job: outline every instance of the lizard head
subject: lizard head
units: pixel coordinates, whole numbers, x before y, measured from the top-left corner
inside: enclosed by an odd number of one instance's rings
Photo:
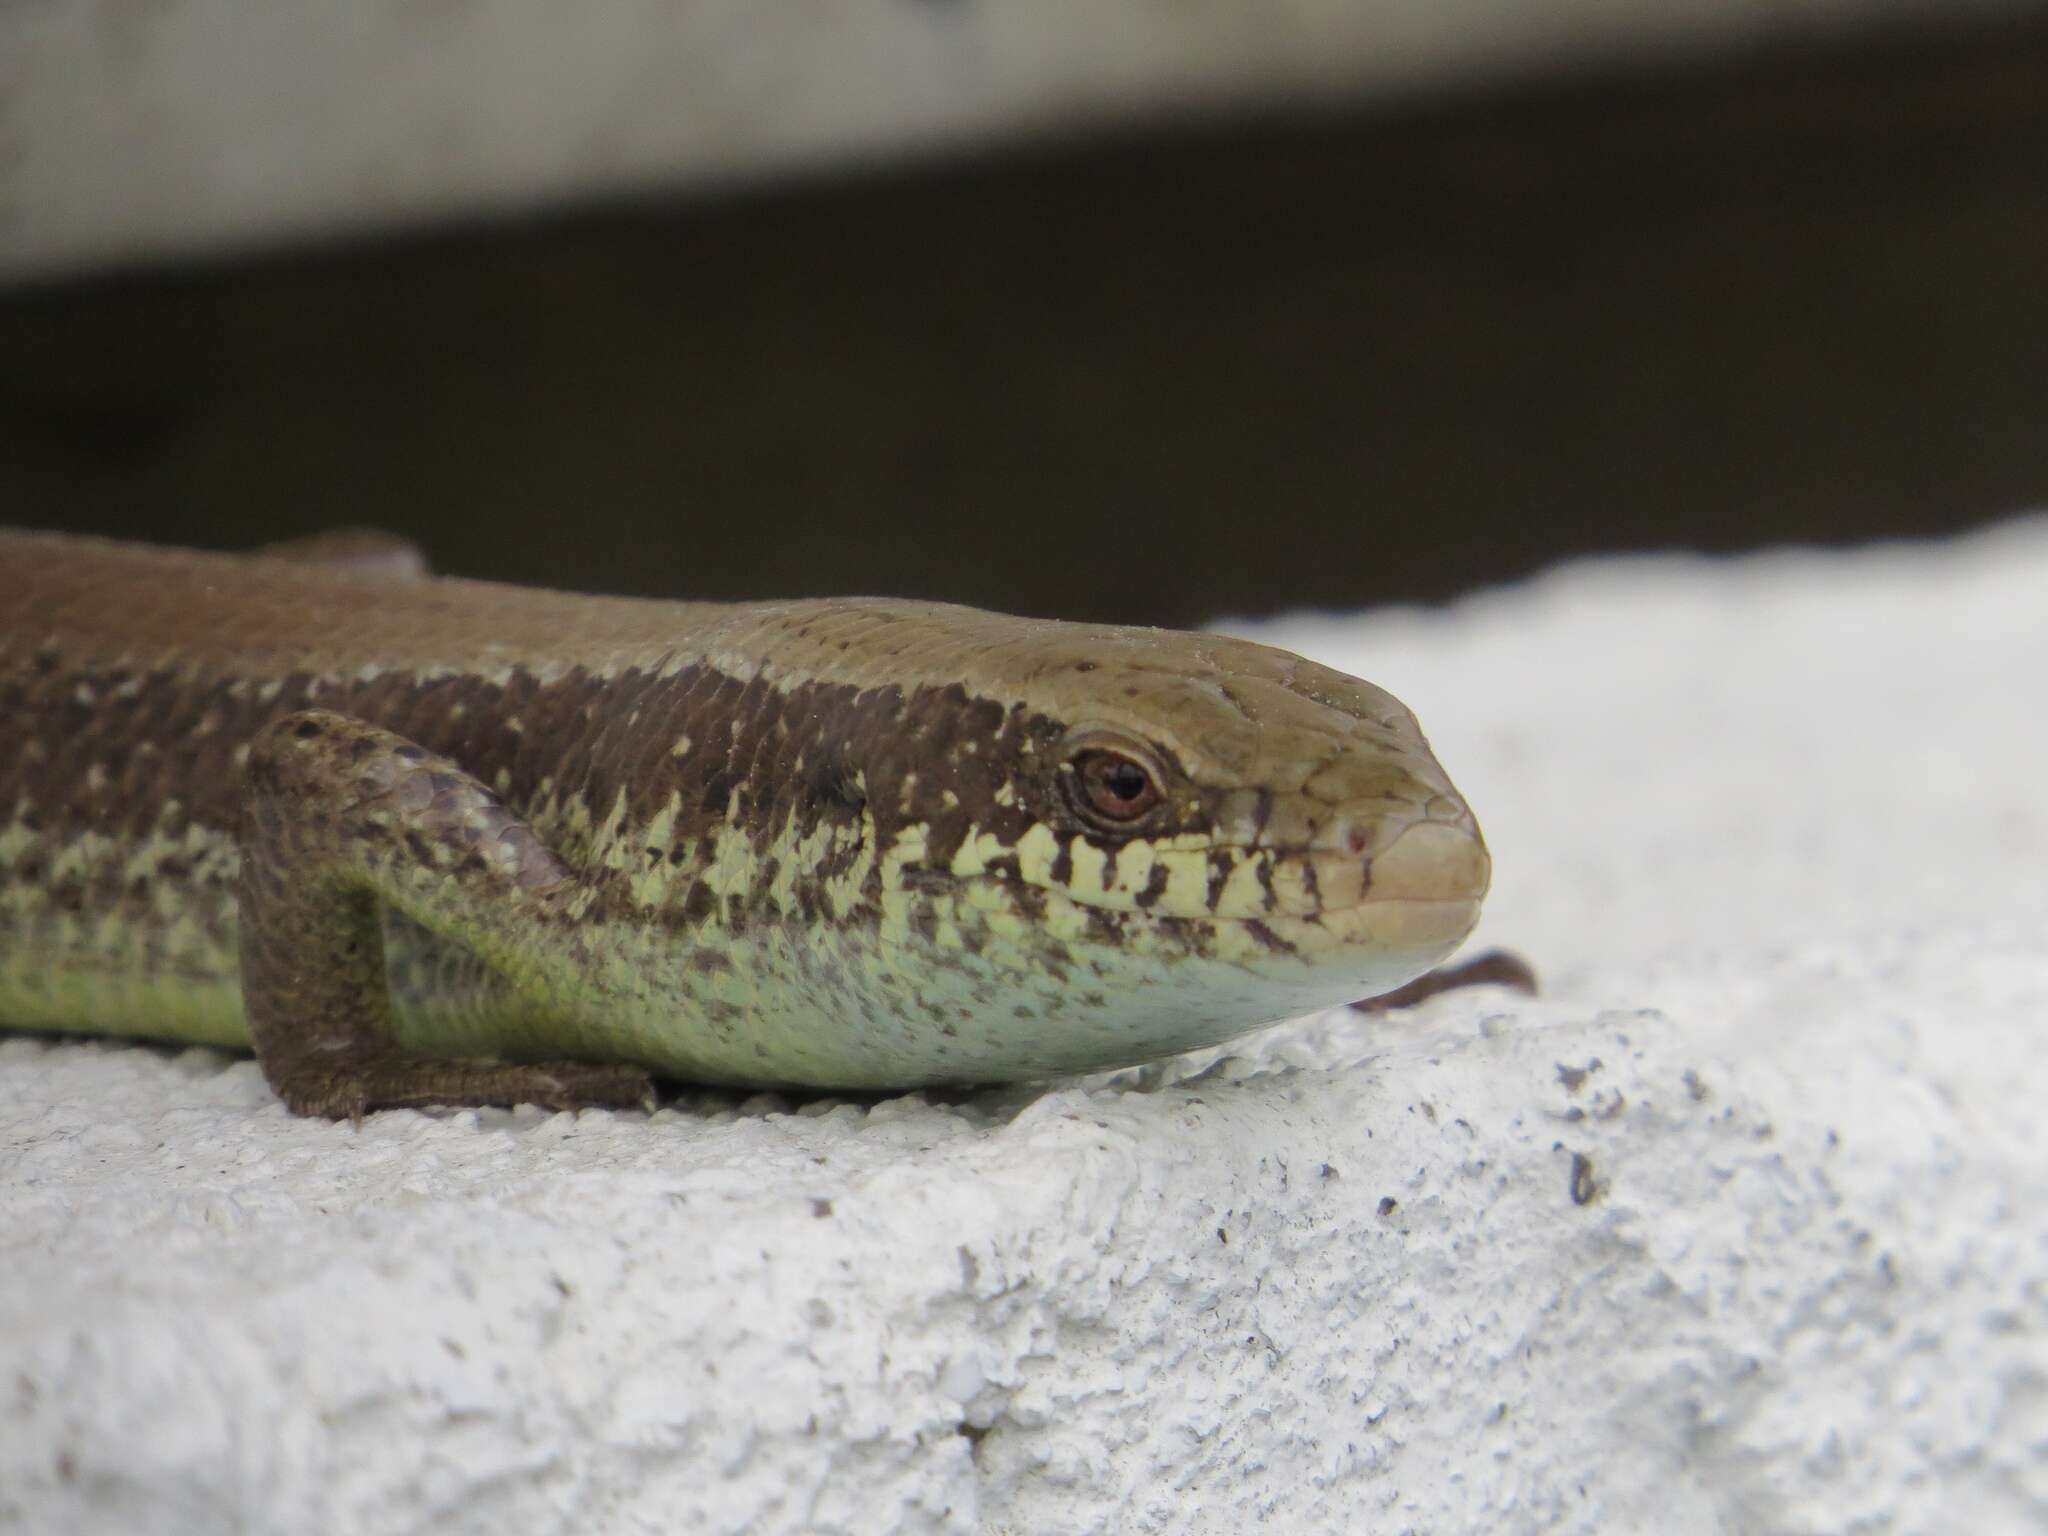
[[[880,940],[871,969],[905,1016],[944,1019],[953,1076],[1032,1075],[980,1063],[1021,1061],[1044,1073],[1125,1063],[1213,1042],[1264,1023],[1391,990],[1438,964],[1470,933],[1489,882],[1490,862],[1477,825],[1404,705],[1376,686],[1270,647],[1210,635],[1012,619],[925,604],[861,608],[861,645],[903,682],[859,692],[844,720],[845,767],[867,812],[875,855],[869,878]]]

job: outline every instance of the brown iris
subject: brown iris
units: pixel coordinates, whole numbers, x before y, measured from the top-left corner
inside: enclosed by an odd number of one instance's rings
[[[1131,757],[1109,749],[1088,749],[1071,760],[1086,807],[1105,820],[1118,824],[1138,821],[1160,801],[1160,791],[1149,768]]]

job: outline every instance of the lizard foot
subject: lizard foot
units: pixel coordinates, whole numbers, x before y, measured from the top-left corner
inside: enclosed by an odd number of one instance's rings
[[[445,1059],[394,1054],[350,1062],[298,1063],[271,1077],[273,1086],[293,1113],[359,1122],[366,1113],[380,1109],[436,1105],[482,1107],[533,1103],[549,1109],[577,1111],[588,1108],[642,1109],[651,1112],[657,1101],[651,1077],[644,1069],[618,1064],[578,1062],[515,1064],[473,1059]]]

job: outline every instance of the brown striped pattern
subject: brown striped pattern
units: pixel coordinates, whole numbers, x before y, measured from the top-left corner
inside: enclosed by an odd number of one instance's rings
[[[570,596],[0,532],[9,603],[0,631],[0,1023],[235,1040],[236,885],[248,746],[265,725],[307,709],[331,711],[446,759],[487,789],[578,882],[562,923],[584,935],[550,962],[551,1012],[529,1040],[492,1032],[490,1015],[546,1012],[486,962],[479,934],[388,917],[395,998],[423,1044],[533,1054],[554,1030],[582,1048],[712,1077],[746,1079],[732,1063],[757,1046],[777,1058],[760,1080],[846,1080],[864,1051],[884,1081],[972,1079],[1152,1054],[1171,1033],[1162,1010],[1181,1006],[1195,1038],[1217,1038],[1336,991],[1419,969],[1469,927],[1470,911],[1428,925],[1337,922],[1373,892],[1375,860],[1412,824],[1442,827],[1452,871],[1410,903],[1475,909],[1485,870],[1475,828],[1403,707],[1376,688],[1280,652],[1214,637],[1043,623],[927,604],[845,601],[720,607]],[[1136,835],[1109,833],[1077,816],[1061,775],[1076,741],[1105,733],[1140,744],[1165,777],[1163,804]],[[1195,1000],[1139,995],[1184,975],[1210,987]],[[994,1016],[1031,1024],[1007,1044],[983,1025]]]

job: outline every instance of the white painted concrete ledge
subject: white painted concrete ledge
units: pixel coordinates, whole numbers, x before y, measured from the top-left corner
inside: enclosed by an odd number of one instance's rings
[[[1267,636],[1364,671],[1410,699],[1491,832],[1500,879],[1481,940],[1520,947],[1549,975],[1541,1001],[1475,992],[1387,1021],[1327,1015],[1154,1071],[943,1104],[912,1096],[863,1107],[694,1099],[655,1115],[379,1114],[359,1130],[288,1120],[248,1064],[214,1054],[15,1041],[0,1046],[0,1529],[59,1532],[1428,1532],[2015,1532],[2048,1526],[2048,801],[2048,523],[2031,522],[1942,548],[1583,565],[1454,607],[1272,626]]]

